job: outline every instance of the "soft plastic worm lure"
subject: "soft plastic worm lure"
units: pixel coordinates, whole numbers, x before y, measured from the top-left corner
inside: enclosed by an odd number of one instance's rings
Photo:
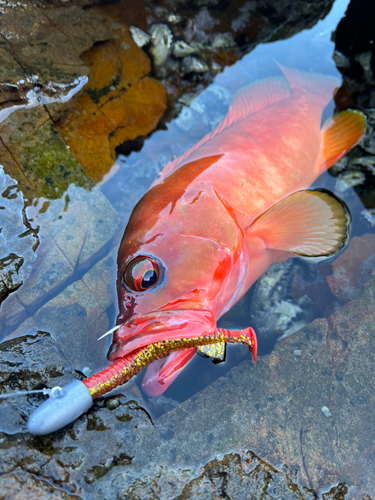
[[[30,417],[28,423],[28,432],[37,435],[45,435],[56,431],[72,422],[84,413],[91,407],[93,400],[111,391],[129,380],[152,362],[167,356],[174,350],[185,349],[222,342],[241,343],[248,345],[255,362],[257,354],[257,342],[255,332],[251,327],[240,331],[217,329],[215,333],[206,336],[162,341],[134,351],[113,363],[108,367],[82,381],[74,380],[63,388],[53,388],[58,390],[51,390],[49,399],[44,402]]]

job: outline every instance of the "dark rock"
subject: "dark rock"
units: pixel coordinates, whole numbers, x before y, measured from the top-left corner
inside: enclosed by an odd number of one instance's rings
[[[18,190],[17,184],[8,176],[4,172],[0,165],[0,304],[6,299],[8,295],[18,289],[31,272],[31,266],[36,258],[35,251],[39,242],[37,232],[32,230],[26,216],[24,209],[24,200],[22,194]]]
[[[360,237],[354,237],[350,242],[348,246],[345,250],[332,264],[333,270],[333,274],[327,277],[327,281],[332,292],[341,303],[345,303],[357,297],[361,291],[368,278],[369,273],[375,268],[375,234],[366,234]]]
[[[34,405],[39,403],[41,397],[30,396],[1,402],[9,427],[0,437],[0,488],[4,488],[10,475],[32,475],[37,481],[41,476],[54,487],[62,487],[68,494],[107,499],[168,498],[249,498],[262,500],[271,496],[276,499],[313,500],[321,493],[327,499],[369,499],[375,488],[372,472],[375,465],[371,436],[374,432],[374,401],[371,395],[375,389],[371,376],[375,366],[375,274],[373,274],[360,296],[326,320],[318,320],[277,344],[272,354],[255,365],[245,361],[196,395],[152,422],[138,389],[131,381],[121,389],[112,405],[113,396],[97,401],[88,413],[66,428],[52,435],[36,439],[24,432],[26,419]],[[61,384],[74,375],[48,334],[6,342],[0,352],[3,368],[1,372],[3,392]],[[275,466],[282,462],[289,467]]]

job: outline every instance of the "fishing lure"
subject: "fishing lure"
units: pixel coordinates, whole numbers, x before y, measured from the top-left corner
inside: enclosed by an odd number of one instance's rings
[[[63,388],[57,387],[51,389],[49,393],[50,397],[30,416],[27,426],[29,433],[36,435],[45,435],[56,431],[74,421],[91,407],[95,399],[108,393],[129,380],[154,361],[162,359],[181,349],[189,349],[201,346],[213,346],[218,343],[226,342],[233,343],[242,343],[248,346],[255,362],[257,355],[257,341],[255,333],[251,327],[240,331],[221,329],[217,329],[215,333],[202,337],[191,337],[161,341],[133,351],[126,356],[117,360],[106,368],[82,381],[74,380]]]

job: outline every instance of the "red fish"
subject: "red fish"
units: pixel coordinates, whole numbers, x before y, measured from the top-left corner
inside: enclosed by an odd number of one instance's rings
[[[135,207],[127,226],[119,249],[117,286],[119,301],[118,329],[114,335],[107,359],[114,361],[138,349],[160,341],[206,336],[215,333],[217,320],[236,303],[271,264],[295,256],[314,258],[332,256],[340,250],[348,238],[349,214],[343,203],[327,192],[308,189],[316,178],[339,159],[359,141],[365,131],[365,116],[357,111],[345,111],[331,118],[321,127],[322,113],[339,83],[336,78],[282,67],[284,77],[269,78],[247,87],[236,95],[226,117],[219,126],[183,155],[165,166],[160,177]],[[161,394],[176,377],[196,352],[196,347],[173,352],[166,358],[154,362],[147,369],[143,383],[144,392],[153,396]]]

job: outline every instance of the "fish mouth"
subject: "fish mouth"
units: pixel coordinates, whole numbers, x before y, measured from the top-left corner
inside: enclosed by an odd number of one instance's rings
[[[144,315],[135,316],[129,321],[123,324],[115,333],[109,350],[106,358],[111,362],[125,356],[136,349],[142,348],[155,343],[167,340],[176,340],[191,337],[200,337],[213,334],[216,330],[216,318],[209,310],[187,309],[180,309],[176,310],[169,310],[157,311]]]

